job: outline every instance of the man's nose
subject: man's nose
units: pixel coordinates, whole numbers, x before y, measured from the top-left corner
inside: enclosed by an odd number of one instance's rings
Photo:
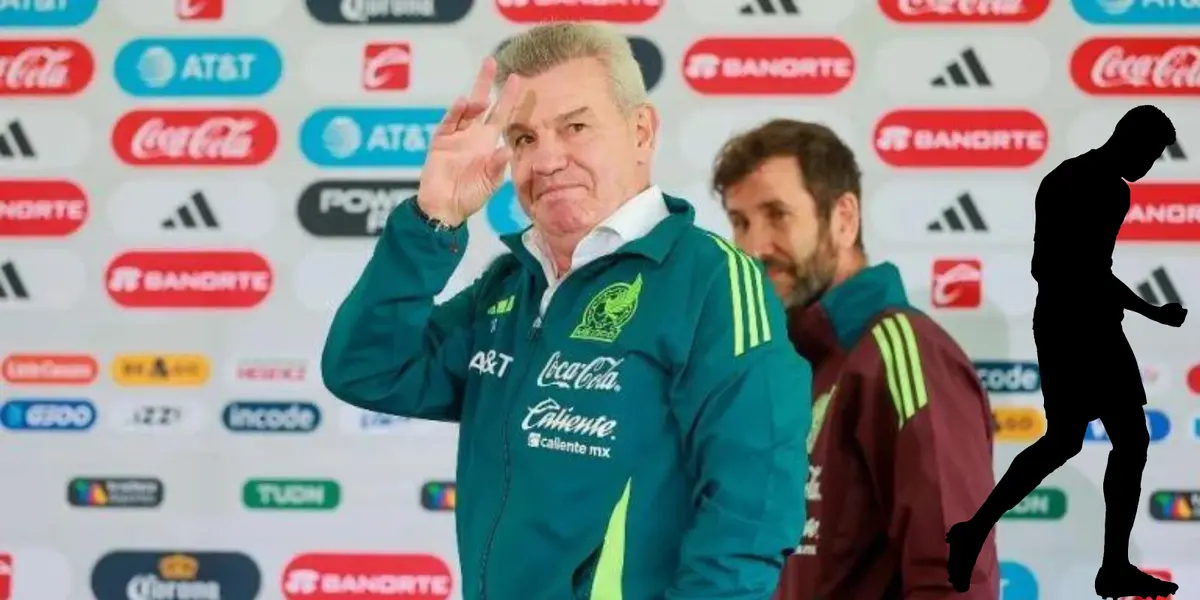
[[[770,245],[770,238],[762,228],[751,221],[745,228],[739,237],[738,241],[744,252],[754,258],[761,260],[769,253]]]
[[[534,173],[538,175],[548,175],[556,172],[564,168],[568,162],[567,157],[566,146],[555,135],[541,136],[531,149],[530,164]]]

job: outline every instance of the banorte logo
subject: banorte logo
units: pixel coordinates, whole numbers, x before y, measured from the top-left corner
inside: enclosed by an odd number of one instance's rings
[[[1048,127],[1038,115],[1023,109],[930,109],[908,110],[902,109],[887,114],[875,125],[874,146],[881,160],[892,167],[927,168],[1010,168],[1027,167],[1039,161],[1048,149]]]
[[[838,38],[818,38],[791,37],[787,38],[706,38],[694,42],[685,53],[682,67],[685,79],[692,90],[705,95],[826,95],[838,93],[849,84],[855,73],[855,59],[850,48]]]
[[[1200,183],[1138,183],[1130,185],[1131,204],[1118,235],[1118,240],[1124,242],[1200,242]]]
[[[1003,24],[1030,23],[1040,18],[1047,10],[1050,0],[879,0],[880,9],[891,20],[902,23],[929,23],[940,24],[963,23],[983,24],[990,23]]]
[[[87,196],[80,186],[70,181],[60,180],[0,180],[0,237],[66,237],[78,231],[90,215]]]
[[[1117,95],[1152,96],[1189,96],[1200,95],[1200,38],[1090,38],[1078,46],[1072,55],[1070,63],[1071,77],[1078,88],[1087,94],[1100,96]]]
[[[0,373],[5,381],[14,385],[86,385],[92,383],[98,376],[99,366],[94,357],[84,354],[33,354],[9,354],[0,363]]]
[[[70,96],[82,92],[92,81],[95,70],[95,60],[88,47],[75,40],[9,39],[0,41],[0,96]]]
[[[211,309],[244,309],[256,307],[268,296],[273,287],[273,271],[266,259],[251,251],[134,251],[118,255],[107,266],[105,278],[109,295],[119,305],[128,308]]]
[[[134,110],[122,116],[114,126],[111,139],[113,150],[123,163],[134,166],[167,167],[185,166],[224,167],[261,165],[270,159],[277,149],[279,134],[277,125],[269,115],[259,110],[221,109],[164,109],[160,110]]]
[[[302,554],[293,558],[283,571],[281,583],[282,592],[287,600],[357,600],[365,598],[402,598],[406,600],[447,600],[453,591],[454,580],[447,562],[436,556],[427,554]]]
[[[625,24],[646,23],[658,15],[666,0],[626,0],[622,2],[581,2],[577,0],[495,0],[497,11],[507,20],[514,23],[530,24],[548,21],[602,21]]]

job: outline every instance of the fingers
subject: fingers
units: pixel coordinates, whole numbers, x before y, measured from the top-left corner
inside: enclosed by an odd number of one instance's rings
[[[513,75],[507,78],[500,92],[496,103],[486,121],[488,125],[497,126],[504,126],[510,121],[521,92],[521,81],[519,76]]]
[[[472,89],[469,100],[474,103],[487,103],[489,98],[489,93],[493,84],[497,67],[494,57],[488,56],[483,62]]]
[[[495,150],[489,158],[486,167],[486,171],[489,178],[493,184],[498,185],[503,181],[506,169],[512,156],[511,148],[506,145],[502,145]]]
[[[458,130],[459,124],[467,108],[467,99],[459,96],[448,109],[441,122],[435,130],[434,135],[447,135]]]

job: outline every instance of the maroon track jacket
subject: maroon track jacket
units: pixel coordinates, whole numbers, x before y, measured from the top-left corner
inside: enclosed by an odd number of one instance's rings
[[[791,340],[814,368],[813,423],[809,437],[810,469],[807,496],[808,517],[802,540],[786,566],[775,600],[998,600],[999,568],[993,534],[979,557],[969,593],[957,594],[947,582],[945,533],[952,524],[969,518],[994,487],[992,452],[993,432],[990,406],[973,365],[953,339],[929,317],[909,305],[898,270],[888,262],[864,270],[827,292],[819,302],[788,314]]]

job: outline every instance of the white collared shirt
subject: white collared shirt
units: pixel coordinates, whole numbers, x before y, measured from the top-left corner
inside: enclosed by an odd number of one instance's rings
[[[522,241],[527,250],[539,261],[545,274],[548,286],[542,298],[539,315],[544,313],[555,291],[570,274],[595,260],[610,254],[625,244],[646,235],[665,218],[670,215],[659,187],[653,185],[620,206],[615,212],[599,224],[580,241],[573,253],[570,269],[559,278],[552,257],[543,250],[536,229],[532,227],[522,235]]]

